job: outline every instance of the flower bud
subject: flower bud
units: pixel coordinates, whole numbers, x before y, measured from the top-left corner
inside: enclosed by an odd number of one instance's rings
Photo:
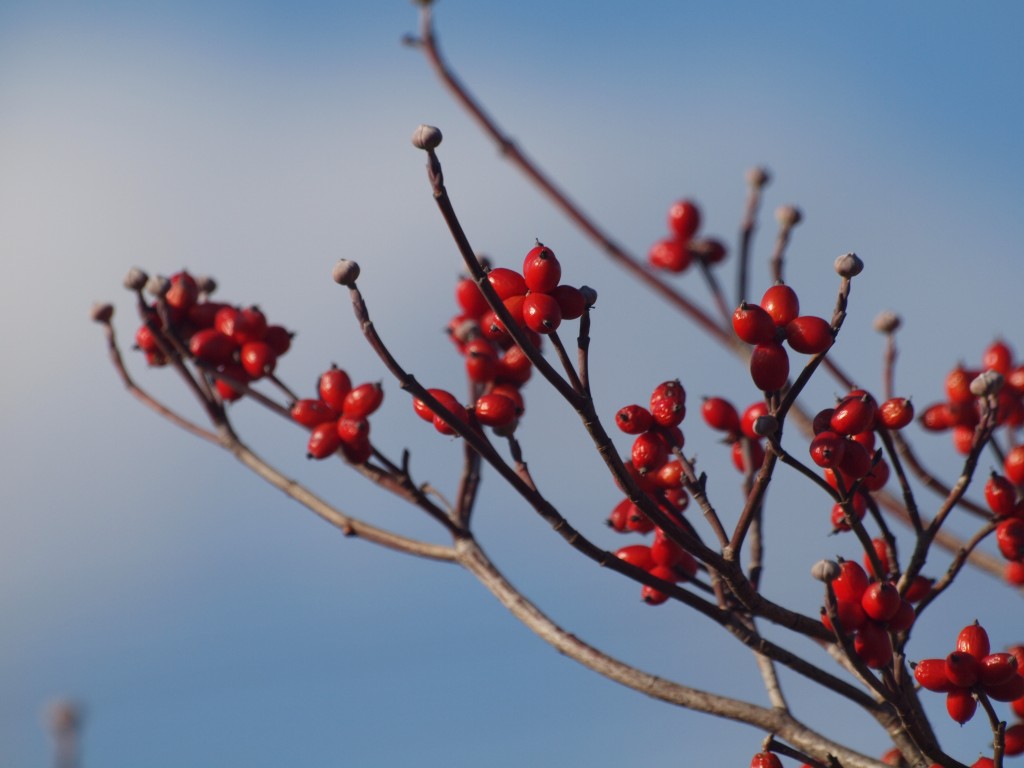
[[[145,289],[148,293],[157,298],[161,298],[167,294],[171,286],[171,282],[167,277],[159,275],[154,275],[145,283]]]
[[[105,324],[110,322],[114,313],[114,306],[108,303],[95,303],[92,308],[90,314],[91,319],[95,322]]]
[[[873,326],[875,330],[881,333],[894,333],[900,326],[902,321],[900,316],[894,312],[889,310],[884,310],[875,317],[873,322]]]
[[[841,570],[839,564],[834,561],[828,560],[820,560],[813,565],[811,571],[811,576],[815,579],[825,583],[829,583],[840,576]]]
[[[996,371],[992,370],[986,370],[972,380],[969,385],[970,392],[977,397],[981,397],[995,395],[1002,389],[1004,382],[1004,377]]]
[[[125,277],[123,283],[125,288],[136,291],[143,289],[148,279],[148,275],[140,269],[136,268],[131,268]]]
[[[770,174],[766,168],[759,166],[755,166],[747,171],[746,176],[746,180],[749,185],[758,189],[762,188],[770,182]]]
[[[834,270],[842,277],[847,278],[851,278],[861,273],[864,265],[861,259],[854,253],[850,252],[837,257],[834,263]]]
[[[441,131],[436,127],[422,124],[417,127],[412,136],[412,142],[415,147],[426,151],[430,151],[436,148],[441,142],[443,137]]]
[[[784,205],[776,209],[775,216],[778,223],[783,227],[790,228],[798,224],[802,219],[802,212],[796,206],[790,205]]]
[[[334,281],[342,285],[353,287],[360,273],[359,265],[354,261],[346,259],[340,259],[334,267],[332,274]]]

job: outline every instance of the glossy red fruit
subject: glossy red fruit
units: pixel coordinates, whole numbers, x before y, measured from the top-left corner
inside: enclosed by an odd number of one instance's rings
[[[690,240],[700,227],[701,215],[699,208],[693,201],[687,199],[674,202],[668,212],[668,225],[671,232],[679,239],[685,241]]]
[[[457,413],[462,406],[456,397],[446,390],[435,388],[431,388],[426,391],[438,401],[441,405],[454,414]],[[436,413],[422,400],[418,398],[414,398],[413,403],[413,407],[416,414],[425,421],[432,422]]]
[[[863,445],[853,440],[846,440],[846,446],[837,467],[842,474],[847,488],[856,480],[866,475],[871,469],[871,459],[870,455]]]
[[[536,246],[529,251],[524,259],[523,270],[524,280],[529,290],[535,292],[548,293],[557,286],[561,278],[561,266],[553,251],[549,248],[538,242]]]
[[[760,306],[743,302],[734,312],[732,318],[732,325],[735,333],[744,342],[755,345],[775,341],[777,329],[773,319],[765,309]]]
[[[969,386],[971,381],[976,377],[978,372],[969,370],[959,366],[948,373],[945,382],[945,387],[948,400],[952,403],[969,403],[974,400],[974,396],[970,391]]]
[[[239,310],[235,318],[232,338],[239,344],[243,344],[256,341],[262,341],[268,326],[266,318],[262,311],[254,306]]]
[[[459,434],[457,428],[451,425],[438,413],[433,416],[432,422],[436,430],[442,434],[451,436]],[[465,407],[460,404],[453,409],[449,408],[453,416],[456,423],[463,424],[468,423],[468,415]]]
[[[170,276],[170,287],[164,297],[169,306],[178,310],[186,311],[196,303],[199,293],[196,281],[186,270]]]
[[[485,297],[476,282],[472,278],[466,277],[459,280],[455,289],[456,302],[465,314],[471,317],[479,319],[489,308]]]
[[[750,764],[750,768],[782,768],[782,764],[780,760],[774,753],[768,752],[760,752],[753,757]]]
[[[650,586],[644,585],[641,590],[641,598],[647,605],[659,605],[665,603],[669,597],[667,593]],[[652,571],[652,575],[656,575],[660,578],[670,582],[675,575],[665,569],[659,567],[655,569],[657,572]]]
[[[620,533],[624,533],[628,531],[628,523],[631,511],[635,507],[628,498],[625,498],[614,507],[606,520],[606,524],[615,531]]]
[[[840,503],[833,504],[830,520],[835,531],[848,531],[853,528],[847,517],[847,512]],[[866,510],[865,506],[862,501],[860,504],[853,504],[853,515],[856,520],[861,520],[865,517]],[[860,498],[860,494],[855,494],[854,499]]]
[[[819,466],[824,468],[838,466],[842,461],[845,455],[847,440],[833,431],[824,431],[814,436],[809,446],[809,451],[812,461]]]
[[[782,283],[777,283],[767,289],[761,300],[760,305],[771,317],[776,326],[784,328],[799,316],[799,301],[795,291],[790,287]]]
[[[337,426],[337,431],[339,437],[343,443],[352,444],[368,441],[370,432],[370,425],[368,421],[364,419],[352,419],[345,417],[338,419]]]
[[[224,365],[233,361],[234,354],[238,347],[235,341],[214,328],[197,331],[189,341],[189,350],[196,359],[214,365]]]
[[[346,371],[333,365],[329,370],[323,373],[318,382],[319,398],[340,413],[343,408],[345,398],[352,389],[352,382]]]
[[[864,570],[855,560],[845,560],[840,563],[840,575],[831,582],[837,600],[845,600],[860,603],[863,595],[869,584],[868,576]]]
[[[930,593],[934,580],[920,575],[918,575],[911,583],[904,594],[904,598],[913,603],[919,602]]]
[[[530,293],[525,297],[522,308],[525,325],[536,333],[543,334],[549,334],[556,331],[561,322],[561,312],[557,301],[552,297],[544,293]]]
[[[968,654],[979,660],[989,655],[991,651],[989,638],[987,632],[976,620],[974,623],[963,628],[958,635],[956,645],[956,651]]]
[[[868,585],[861,598],[861,604],[866,614],[871,618],[880,622],[885,622],[895,616],[900,607],[901,600],[898,590],[891,582],[875,582]]]
[[[700,240],[691,240],[687,247],[692,259],[697,259],[708,265],[713,265],[721,262],[727,257],[727,250],[724,244],[720,240],[712,238],[705,238]]]
[[[977,709],[978,704],[976,699],[974,699],[969,689],[961,688],[954,688],[947,693],[946,705],[948,713],[953,720],[961,725],[969,721],[974,715]]]
[[[496,382],[520,386],[526,383],[532,375],[532,363],[520,347],[514,346],[508,348],[498,360],[494,378]]]
[[[243,389],[236,387],[224,379],[218,377],[215,382],[215,386],[220,396],[223,400],[228,402],[235,401],[243,397],[245,393]],[[239,383],[247,383],[250,379],[249,375],[241,365],[236,363],[229,363],[218,368],[218,372]]]
[[[657,470],[667,461],[668,451],[666,442],[661,436],[651,432],[646,432],[637,436],[632,446],[631,457],[633,465],[642,476]]]
[[[526,294],[527,290],[526,282],[522,275],[511,269],[498,267],[491,270],[487,273],[488,280],[500,299],[504,301],[514,296],[522,296]]]
[[[759,417],[768,414],[768,405],[763,401],[759,401],[750,405],[743,413],[740,420],[740,428],[743,435],[752,440],[756,440],[760,437],[754,430],[755,423]]]
[[[965,455],[969,453],[973,445],[974,439],[974,428],[965,426],[954,426],[952,432],[952,441],[955,448],[960,454]]]
[[[629,514],[626,523],[626,527],[629,531],[642,534],[647,534],[655,529],[655,525],[646,514],[641,511],[636,505],[631,504],[629,508]]]
[[[1016,490],[1008,479],[992,471],[986,483],[984,491],[986,502],[994,514],[1000,517],[1013,515],[1016,505]]]
[[[898,430],[904,428],[914,419],[914,409],[910,400],[906,398],[892,398],[879,405],[877,417],[883,426],[891,430]]]
[[[996,528],[996,542],[1001,553],[1007,560],[1016,561],[1024,560],[1024,521],[1017,518],[1010,518],[1001,521]]]
[[[1007,727],[1004,734],[1004,754],[1011,756],[1015,756],[1024,753],[1024,723],[1017,723]]]
[[[290,348],[293,334],[281,325],[271,325],[267,327],[263,340],[274,350],[276,356],[280,357],[288,352]]]
[[[656,471],[651,474],[650,479],[658,488],[667,489],[680,488],[682,483],[683,475],[683,468],[681,462],[677,459],[670,459],[663,464]]]
[[[1005,456],[1004,465],[1004,474],[1009,481],[1018,486],[1024,485],[1024,444],[1019,444],[1009,450]]]
[[[385,395],[380,382],[370,382],[354,387],[345,397],[343,401],[342,415],[354,419],[365,419],[379,408]]]
[[[1013,363],[1013,351],[1003,340],[999,339],[992,343],[983,353],[981,366],[983,370],[994,370],[1005,376],[1009,373]]]
[[[740,431],[740,424],[739,415],[732,403],[720,397],[710,397],[703,400],[701,412],[706,423],[714,429],[734,435],[738,435]]]
[[[636,404],[632,404],[622,408],[615,414],[615,421],[620,430],[627,434],[639,434],[649,430],[653,424],[653,418],[650,412],[645,408]]]
[[[759,440],[752,440],[745,438],[733,442],[731,449],[731,456],[734,467],[742,473],[755,470],[763,465],[765,455],[765,451]],[[748,464],[746,453],[750,453],[750,460]]]
[[[686,393],[679,380],[662,382],[652,392],[649,409],[655,422],[662,426],[676,426],[682,422],[686,413],[685,407]]]
[[[831,423],[831,419],[835,409],[833,408],[826,408],[818,412],[814,417],[812,421],[812,430],[815,435],[825,431],[832,431]]]
[[[674,238],[668,238],[657,242],[651,247],[648,253],[648,261],[653,267],[675,273],[684,272],[692,262],[692,257],[685,241]]]
[[[1010,653],[1000,652],[990,654],[980,660],[977,672],[978,680],[985,686],[997,686],[1007,682],[1012,677],[1018,674],[1018,664],[1016,656]]]
[[[337,433],[336,423],[332,421],[322,423],[313,428],[307,444],[307,458],[322,459],[327,457],[336,452],[341,445],[341,441]]]
[[[835,604],[836,617],[845,634],[850,634],[858,630],[867,622],[868,618],[859,602],[843,600],[837,600]],[[826,612],[822,612],[822,621],[825,627],[831,631],[836,632]]]
[[[465,345],[463,351],[467,376],[470,381],[478,383],[487,383],[494,380],[498,366],[498,355],[493,345],[485,339],[480,338],[469,341]]]
[[[875,622],[867,621],[857,632],[854,638],[854,647],[855,651],[862,661],[870,668],[879,669],[887,666],[891,663],[893,650],[891,639],[887,631]]]
[[[923,659],[914,668],[914,678],[924,689],[935,692],[948,692],[955,687],[946,674],[946,659]]]
[[[1024,697],[1024,676],[1018,673],[1012,676],[1006,681],[1000,684],[994,685],[989,685],[984,687],[985,693],[992,699],[996,701],[1007,702],[1017,702]],[[1024,717],[1024,714],[1017,712],[1020,716]],[[1018,707],[1014,707],[1016,712]]]
[[[954,651],[948,655],[945,661],[947,676],[954,686],[966,688],[972,686],[978,681],[979,659],[967,653],[959,651]]]
[[[883,459],[881,459],[871,467],[867,473],[862,476],[862,486],[866,491],[873,492],[881,490],[888,482],[890,475],[890,471],[888,463]]]
[[[582,316],[586,308],[586,299],[579,289],[569,285],[562,284],[555,287],[550,293],[558,303],[562,316],[562,320],[571,320],[576,319]]]
[[[492,393],[484,395],[477,399],[474,410],[478,422],[486,426],[501,428],[511,425],[518,418],[518,409],[514,402],[504,395]]]
[[[649,572],[657,564],[653,558],[651,548],[645,545],[635,544],[622,547],[616,551],[616,557],[636,567]]]
[[[758,345],[753,349],[750,361],[750,370],[754,385],[763,391],[768,392],[780,390],[785,384],[788,379],[789,371],[789,360],[785,349],[780,343],[770,342]]]
[[[490,394],[500,394],[510,399],[516,405],[517,413],[521,415],[525,410],[525,402],[518,387],[508,383],[501,383],[493,386],[490,390]]]
[[[793,350],[802,354],[816,355],[828,349],[832,345],[834,338],[830,324],[822,318],[814,316],[798,316],[788,323],[785,328],[787,342]]]
[[[1024,586],[1024,562],[1011,561],[1007,561],[1004,567],[1003,577],[1008,584],[1016,586]]]
[[[313,428],[323,423],[336,421],[339,417],[339,412],[335,410],[319,399],[302,399],[295,402],[291,410],[291,418],[298,423],[309,428]]]
[[[160,348],[155,332],[147,325],[141,325],[136,332],[135,337],[135,345],[142,351],[146,353],[160,353]]]
[[[972,763],[971,768],[994,768],[994,762],[992,758],[986,757],[979,757],[979,759]]]
[[[830,422],[833,430],[842,435],[852,435],[869,431],[873,428],[877,409],[874,399],[868,394],[861,391],[856,391],[842,399],[833,412]]]
[[[248,374],[254,380],[273,373],[276,366],[277,357],[269,345],[261,341],[243,343],[239,353],[241,364]]]

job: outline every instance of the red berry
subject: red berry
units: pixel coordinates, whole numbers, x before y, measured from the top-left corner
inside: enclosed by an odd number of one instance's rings
[[[1000,684],[994,685],[989,685],[984,687],[985,693],[993,700],[1004,702],[1018,702],[1018,700],[1024,699],[1024,677],[1019,672]],[[1024,713],[1018,712],[1020,716],[1024,717]],[[1024,706],[1024,701],[1020,703]]]
[[[720,397],[713,397],[704,399],[701,410],[705,422],[714,429],[734,435],[739,434],[740,430],[739,414],[730,402]]]
[[[276,355],[267,343],[260,341],[243,343],[240,352],[241,364],[252,379],[258,379],[273,372],[276,366]]]
[[[1004,465],[1004,473],[1007,479],[1015,485],[1019,486],[1024,485],[1024,444],[1019,444],[1010,449],[1005,456]]]
[[[835,604],[835,610],[838,621],[844,633],[850,634],[858,630],[867,622],[868,618],[859,602],[837,600]],[[822,621],[825,627],[831,631],[836,632],[826,612],[822,612]]]
[[[970,690],[965,688],[955,688],[948,692],[946,701],[947,711],[951,718],[962,725],[967,722],[974,716],[978,705],[977,700],[973,698]]]
[[[969,688],[977,682],[980,660],[965,652],[955,651],[948,655],[945,661],[947,677],[955,687]]]
[[[514,385],[507,383],[493,385],[490,390],[490,394],[500,394],[510,399],[515,404],[518,414],[522,414],[525,410],[525,402],[519,389]]]
[[[503,301],[514,296],[524,296],[528,290],[523,276],[511,269],[498,267],[489,271],[487,277],[499,298]]]
[[[561,321],[561,312],[557,301],[552,297],[544,293],[530,293],[525,298],[522,306],[523,318],[526,326],[535,332],[541,334],[550,334],[557,329]]]
[[[872,430],[877,409],[874,399],[868,394],[859,389],[840,400],[834,411],[830,422],[833,430],[842,435],[852,435]]]
[[[987,370],[994,370],[1005,376],[1009,373],[1013,362],[1013,353],[1010,347],[1002,340],[996,340],[984,352],[982,358],[982,369]]]
[[[245,393],[244,389],[237,388],[226,380],[218,377],[215,382],[215,386],[222,399],[226,401],[235,401],[243,397]],[[229,378],[241,383],[246,383],[251,379],[245,369],[239,364],[233,363],[229,363],[218,368],[218,372],[222,373]]]
[[[841,463],[845,455],[847,441],[835,432],[826,431],[815,435],[810,444],[809,449],[810,455],[815,464],[821,467],[836,467]]]
[[[854,638],[854,648],[856,653],[867,666],[874,669],[879,669],[889,665],[892,660],[893,646],[888,632],[878,624],[868,621],[858,630]]]
[[[731,455],[734,467],[740,472],[746,473],[762,466],[764,461],[765,453],[764,449],[759,440],[751,440],[744,438],[733,442],[731,450]],[[748,449],[750,453],[750,457],[749,468],[745,453]]]
[[[344,400],[353,387],[347,372],[333,365],[332,368],[322,374],[318,382],[319,397],[332,408],[339,412],[343,409]]]
[[[1004,580],[1009,584],[1016,586],[1024,586],[1024,562],[1011,561],[1007,561],[1004,568]]]
[[[633,404],[622,408],[615,414],[615,421],[620,430],[627,434],[639,434],[649,430],[653,423],[653,418],[650,412],[646,409],[639,405]]]
[[[832,345],[834,338],[831,326],[827,321],[822,318],[814,316],[797,316],[785,326],[786,338],[789,345],[794,351],[804,354],[815,355],[825,351]]]
[[[1004,752],[1006,755],[1013,756],[1024,753],[1024,723],[1018,723],[1007,727],[1004,734]]]
[[[648,252],[648,261],[653,267],[675,273],[681,273],[689,267],[692,261],[692,257],[685,241],[673,238],[657,241]]]
[[[878,414],[878,419],[888,430],[899,430],[906,426],[913,420],[914,410],[912,403],[906,398],[892,398],[879,405]]]
[[[351,444],[355,444],[369,440],[370,425],[368,421],[363,419],[354,419],[343,417],[338,420],[337,425],[337,431],[339,437],[343,443]]]
[[[196,281],[186,270],[170,276],[170,287],[164,297],[169,306],[178,310],[187,310],[197,302],[199,292]]]
[[[900,607],[901,598],[895,586],[889,582],[873,582],[865,590],[861,599],[861,604],[866,614],[871,618],[880,622],[886,622],[896,614]]]
[[[968,654],[979,660],[990,654],[990,644],[987,632],[976,620],[974,623],[963,628],[958,635],[956,646],[956,651]]]
[[[614,554],[620,559],[636,567],[649,572],[657,564],[653,558],[651,548],[645,545],[635,544],[622,547]]]
[[[779,758],[773,753],[764,751],[755,755],[751,761],[750,768],[782,768],[782,764]]]
[[[946,659],[923,659],[914,668],[914,677],[923,688],[935,692],[948,692],[954,687],[946,673]]]
[[[1001,652],[990,654],[981,659],[977,670],[978,680],[985,686],[995,686],[1005,683],[1018,673],[1018,664],[1016,656],[1010,653]]]
[[[685,405],[686,393],[679,380],[664,382],[656,387],[652,393],[650,401],[650,410],[652,417],[656,423],[662,426],[676,426],[682,422],[686,415]]]
[[[987,504],[995,515],[1003,517],[1012,515],[1016,507],[1016,491],[1012,484],[1004,477],[992,471],[986,483],[984,491]]]
[[[364,419],[378,409],[382,402],[384,394],[381,382],[373,382],[359,385],[351,390],[345,397],[343,401],[342,415],[354,419]]]
[[[487,383],[495,379],[498,366],[498,356],[492,344],[485,339],[479,338],[466,343],[463,349],[468,380],[478,383]]]
[[[474,279],[467,277],[460,279],[456,286],[456,302],[467,316],[478,319],[490,309],[482,292]]]
[[[763,391],[768,392],[779,390],[785,385],[789,374],[789,364],[787,352],[781,344],[774,342],[770,342],[757,345],[752,352],[750,363],[750,370],[754,385]]]
[[[732,326],[737,336],[746,343],[755,345],[774,341],[776,337],[776,326],[770,314],[760,306],[743,302],[735,311],[732,317]]]
[[[455,396],[443,389],[431,388],[426,391],[443,406],[452,413],[457,413],[462,406]],[[414,410],[419,417],[425,421],[432,422],[436,413],[422,400],[418,398],[414,398],[413,403]]]
[[[281,325],[272,325],[267,327],[263,340],[268,344],[278,357],[280,357],[289,351],[293,334]]]
[[[1009,518],[1001,521],[996,528],[996,542],[1001,553],[1007,560],[1016,561],[1024,560],[1024,521],[1017,518]]]
[[[754,425],[759,417],[768,414],[768,405],[763,401],[759,401],[750,405],[743,413],[740,420],[740,428],[743,435],[752,440],[756,440],[760,437],[754,430]]]
[[[671,206],[668,213],[668,223],[670,231],[681,240],[686,241],[692,238],[699,228],[701,221],[700,210],[692,200],[679,200]]]
[[[309,428],[313,428],[323,423],[336,421],[339,417],[339,413],[321,400],[313,399],[302,399],[295,402],[291,410],[292,419],[298,423]]]
[[[868,575],[856,561],[847,560],[840,562],[840,575],[831,582],[837,600],[845,600],[860,603],[863,595],[869,584]]]
[[[637,436],[632,446],[631,457],[633,465],[641,475],[645,475],[658,469],[667,461],[668,453],[666,442],[660,435],[652,432],[646,432]]]
[[[256,307],[249,307],[238,311],[234,321],[234,328],[231,336],[239,345],[255,341],[262,341],[268,326],[266,318],[262,312]]]
[[[771,317],[776,326],[783,328],[799,316],[799,301],[794,289],[782,283],[778,283],[767,289],[761,300],[760,305]]]
[[[555,287],[551,293],[558,303],[562,316],[562,320],[571,320],[576,319],[582,316],[586,308],[586,300],[581,291],[573,286],[563,284]]]
[[[506,350],[504,354],[498,359],[494,377],[496,382],[520,386],[524,384],[529,380],[532,373],[532,364],[522,349],[516,345]]]
[[[474,410],[477,420],[486,426],[502,428],[508,426],[514,422],[518,416],[518,409],[514,402],[504,395],[491,392],[478,398]]]
[[[312,429],[307,446],[307,458],[323,459],[337,451],[341,444],[341,440],[338,435],[335,421],[321,423]]]
[[[913,603],[918,602],[928,595],[935,580],[919,575],[910,584],[905,593],[904,598]]]
[[[948,399],[952,403],[968,403],[973,402],[974,396],[970,391],[969,386],[971,381],[977,376],[977,372],[968,370],[959,365],[949,373],[945,380],[945,387]]]
[[[523,266],[523,276],[528,289],[533,292],[547,293],[553,290],[561,280],[561,266],[553,251],[539,243],[526,254]]]
[[[192,355],[198,360],[215,365],[224,365],[233,361],[234,353],[238,347],[235,341],[213,328],[197,331],[189,341],[189,348]]]
[[[825,431],[832,431],[831,423],[831,419],[835,409],[833,408],[827,408],[818,412],[813,419],[812,424],[812,430],[815,435]]]

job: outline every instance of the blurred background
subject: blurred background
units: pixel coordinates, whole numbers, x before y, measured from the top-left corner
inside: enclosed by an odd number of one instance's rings
[[[736,520],[741,491],[726,448],[696,415],[700,395],[726,395],[742,408],[758,398],[745,369],[612,265],[505,162],[400,39],[417,28],[417,10],[407,2],[18,2],[0,3],[0,205],[3,499],[0,516],[0,765],[26,767],[51,763],[47,708],[59,696],[84,704],[83,766],[369,766],[747,764],[764,733],[660,704],[602,679],[557,654],[522,627],[464,572],[347,540],[218,451],[163,422],[124,393],[87,312],[95,300],[116,302],[115,326],[128,346],[138,324],[120,280],[132,265],[166,275],[183,268],[217,277],[223,301],[260,304],[271,320],[300,332],[277,373],[304,395],[332,361],[362,382],[384,378],[329,271],[340,256],[359,260],[368,308],[395,355],[425,384],[461,391],[461,361],[444,336],[461,262],[436,211],[411,132],[422,121],[442,127],[445,179],[473,247],[514,268],[538,237],[559,254],[565,281],[598,289],[591,354],[595,396],[604,417],[679,376],[693,404],[684,429],[724,520]],[[787,274],[807,313],[829,315],[835,298],[834,256],[853,249],[866,261],[835,356],[865,387],[879,388],[882,342],[870,322],[884,308],[904,315],[896,389],[921,407],[941,397],[943,376],[959,360],[973,366],[997,334],[1021,350],[1022,151],[1023,8],[1015,3],[697,3],[441,2],[435,9],[439,40],[454,66],[508,132],[626,247],[642,254],[665,233],[666,208],[682,196],[702,204],[706,232],[734,245],[745,198],[744,171],[764,163],[773,175],[755,248],[752,299],[766,287],[776,205],[795,202],[805,213],[790,249]],[[487,471],[476,524],[484,545],[515,584],[569,630],[631,663],[687,683],[765,704],[752,659],[709,623],[674,606],[646,607],[637,588],[583,560]],[[620,497],[570,411],[537,380],[529,384],[520,440],[540,488],[582,532],[609,549],[638,540],[614,536],[602,523]],[[765,591],[813,616],[822,598],[808,567],[822,556],[860,557],[852,537],[830,536],[829,501],[785,470],[770,489]],[[441,542],[441,531],[337,462],[306,462],[304,433],[243,402],[232,410],[239,432],[262,454],[354,516]],[[998,648],[1022,641],[1018,596],[988,576],[969,574],[921,619],[910,658],[946,655],[961,626],[980,618]],[[373,421],[375,441],[395,456],[408,446],[415,477],[452,493],[462,446],[419,421],[394,382],[385,380],[386,402]],[[883,734],[858,713],[785,674],[795,715],[872,755],[889,748]],[[970,763],[990,740],[983,718],[957,728],[937,695],[926,703],[951,753]],[[141,385],[199,418],[178,381],[128,355]],[[915,425],[908,434],[936,470],[952,478],[960,465],[947,436],[924,435]],[[803,398],[810,411],[830,405],[839,385],[820,375]],[[678,278],[686,294],[708,304],[698,274]],[[937,576],[949,561],[938,553],[925,570]],[[815,647],[797,643],[799,652],[830,665]],[[721,273],[732,294],[732,258]]]

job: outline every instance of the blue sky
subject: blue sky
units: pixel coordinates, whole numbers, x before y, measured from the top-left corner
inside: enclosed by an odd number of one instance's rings
[[[260,303],[271,317],[301,332],[281,371],[300,390],[335,360],[361,381],[383,377],[328,273],[337,257],[360,260],[363,289],[379,329],[405,364],[433,386],[457,388],[459,362],[442,336],[460,263],[430,198],[421,156],[407,139],[421,121],[442,126],[446,180],[474,247],[513,267],[538,236],[559,253],[567,280],[599,289],[593,359],[596,396],[607,418],[667,378],[681,377],[692,397],[722,393],[744,406],[756,397],[744,371],[610,265],[489,146],[399,38],[416,27],[415,9],[398,3],[4,3],[0,15],[0,243],[5,267],[2,406],[5,501],[0,512],[0,764],[45,766],[50,751],[40,714],[53,696],[72,695],[87,703],[85,766],[309,766],[637,764],[663,760],[739,765],[758,749],[761,733],[670,709],[600,679],[556,654],[515,623],[468,575],[345,540],[213,449],[176,432],[125,395],[106,362],[100,333],[85,320],[93,300],[115,300],[122,339],[135,332],[121,278],[131,265],[166,274],[183,267],[217,276],[226,300]],[[679,196],[701,201],[709,231],[733,242],[743,202],[743,171],[758,162],[773,169],[765,210],[795,201],[807,214],[792,244],[789,273],[807,311],[825,315],[834,303],[833,257],[853,249],[867,262],[836,356],[877,387],[881,344],[869,325],[879,309],[896,308],[906,317],[897,387],[921,405],[940,397],[942,376],[958,359],[973,363],[997,333],[1024,350],[1020,330],[1022,125],[1020,7],[1014,3],[790,4],[650,2],[630,11],[611,3],[479,3],[445,0],[437,8],[439,35],[452,62],[504,126],[628,247],[641,253],[662,234],[665,208]],[[627,660],[690,683],[762,701],[749,657],[683,610],[640,606],[635,589],[582,561],[489,475],[479,517],[480,537],[510,578],[566,627]],[[620,544],[600,524],[618,498],[570,413],[534,381],[521,439],[539,483],[577,526],[606,547]],[[773,484],[769,557],[768,590],[813,614],[820,598],[806,571],[819,556],[856,555],[854,541],[827,537],[828,505],[785,474]],[[250,443],[350,512],[412,533],[436,535],[429,525],[340,467],[305,463],[301,435],[243,403],[235,417]],[[919,631],[919,657],[946,654],[958,627],[980,617],[999,646],[1021,641],[1019,621],[976,595],[1014,596],[985,578],[970,577]],[[386,381],[387,397],[373,428],[393,453],[410,446],[419,475],[450,491],[460,447],[416,421],[396,386]],[[693,414],[687,432],[721,508],[734,510],[740,496],[725,451]],[[840,737],[865,730],[857,715],[817,699],[795,713]],[[982,723],[949,729],[935,700],[936,721],[958,757],[970,762],[986,740]],[[191,404],[167,377],[133,362],[140,381],[185,409]],[[948,475],[958,467],[945,439],[912,435]],[[760,230],[754,284],[764,286],[773,225],[767,214]],[[808,390],[808,407],[828,405],[836,386],[823,379]],[[699,279],[681,278],[688,294],[702,296]],[[861,749],[887,748],[871,730]]]

